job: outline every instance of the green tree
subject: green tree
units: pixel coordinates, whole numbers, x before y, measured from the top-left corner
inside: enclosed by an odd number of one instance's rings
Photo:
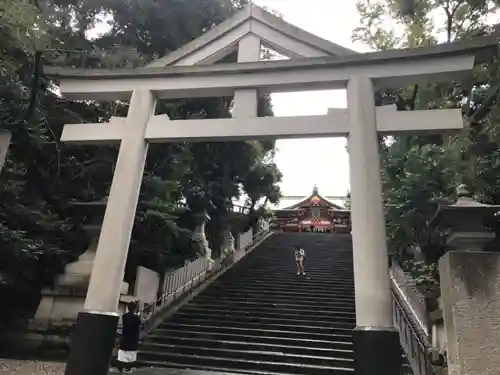
[[[487,64],[478,66],[472,90],[453,85],[412,86],[389,91],[376,93],[376,105],[395,104],[399,110],[450,108],[460,108],[472,126],[451,137],[434,136],[398,136],[385,139],[381,142],[382,166],[382,175],[389,241],[394,254],[404,254],[409,245],[420,244],[436,257],[439,253],[433,245],[435,233],[429,232],[426,222],[436,207],[436,202],[444,198],[454,199],[454,188],[464,181],[482,200],[494,202],[498,199],[497,170],[500,140],[497,136],[498,118],[496,105],[498,77],[497,62],[495,58]],[[375,50],[405,47],[415,47],[483,35],[493,31],[486,21],[498,5],[499,1],[451,0],[383,0],[375,2],[365,0],[357,2],[362,25],[353,31],[353,39],[364,42]],[[391,24],[396,26],[387,28]]]
[[[249,226],[253,227],[255,233],[258,218],[266,214],[266,207],[268,203],[277,204],[282,196],[279,184],[282,180],[282,174],[277,167],[275,163],[271,162],[266,162],[260,161],[249,168],[242,181],[243,187],[248,197],[248,203],[250,208],[249,219]]]
[[[344,207],[346,210],[350,210],[351,208],[351,194],[349,190],[346,195],[346,200],[344,202]]]
[[[70,102],[55,94],[50,82],[43,77],[33,85],[36,51],[43,51],[43,64],[93,68],[100,67],[111,68],[140,66],[181,46],[209,29],[245,4],[245,0],[193,0],[180,2],[173,0],[104,0],[39,0],[36,7],[27,0],[0,0],[0,121],[0,127],[13,132],[13,144],[0,180],[0,247],[0,296],[12,306],[2,311],[15,316],[29,315],[28,307],[36,307],[40,287],[50,284],[66,263],[76,258],[86,248],[89,239],[81,229],[81,216],[71,205],[71,201],[100,201],[107,198],[118,150],[113,146],[67,146],[58,142],[64,124],[107,121],[111,116],[126,116],[128,106],[126,102]],[[256,142],[206,143],[184,143],[169,145],[150,145],[127,264],[126,281],[133,281],[135,264],[143,264],[160,272],[193,256],[189,242],[192,226],[187,209],[182,206],[187,186],[201,186],[222,213],[223,201],[239,196],[244,177],[252,166],[273,154],[274,142]],[[187,118],[196,114],[214,118],[230,116],[231,98],[196,99],[159,102],[158,113],[167,113],[174,119]],[[269,97],[263,97],[259,104],[260,115],[272,115]]]

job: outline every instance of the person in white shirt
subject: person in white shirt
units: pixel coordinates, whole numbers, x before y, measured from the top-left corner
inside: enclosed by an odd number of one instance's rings
[[[297,275],[301,275],[299,274],[305,275],[304,265],[305,253],[304,249],[300,248],[302,247],[297,246],[295,249],[295,258],[297,270]]]

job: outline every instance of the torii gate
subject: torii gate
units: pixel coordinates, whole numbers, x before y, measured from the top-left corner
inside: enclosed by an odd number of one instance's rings
[[[313,136],[347,136],[349,148],[357,328],[353,333],[356,371],[358,375],[397,375],[400,363],[399,339],[392,320],[386,238],[381,186],[377,133],[436,132],[463,128],[460,109],[404,112],[398,112],[392,107],[375,108],[374,90],[411,84],[455,81],[469,78],[477,57],[494,46],[496,41],[489,38],[480,38],[457,43],[414,49],[358,54],[317,37],[293,26],[254,6],[249,6],[230,19],[178,50],[144,68],[112,70],[91,70],[46,68],[46,73],[59,81],[61,93],[70,99],[91,100],[131,100],[127,118],[112,118],[108,124],[87,124],[65,125],[61,141],[77,143],[121,143],[84,310],[79,315],[74,333],[72,350],[66,371],[67,375],[106,375],[118,318],[116,312],[147,150],[148,142],[203,141],[272,138],[299,138]],[[324,116],[273,117],[257,118],[257,97],[260,92],[310,91],[318,89],[347,89],[348,109],[332,109]],[[171,121],[166,115],[154,116],[155,100],[166,98],[214,97],[234,95],[233,119],[204,119]],[[292,59],[283,61],[259,62],[261,45],[267,46]],[[238,63],[207,65],[238,49]]]

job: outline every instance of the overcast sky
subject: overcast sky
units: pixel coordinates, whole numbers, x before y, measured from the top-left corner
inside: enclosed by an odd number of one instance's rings
[[[284,195],[304,196],[310,194],[314,185],[317,185],[321,194],[331,196],[344,196],[349,189],[349,173],[348,156],[345,148],[346,142],[345,138],[324,138],[314,139],[278,140],[277,145],[278,151],[276,159],[277,165],[284,175],[281,187]],[[352,30],[359,25],[359,17],[355,8],[356,0],[253,0],[257,5],[264,6],[274,9],[283,14],[286,21],[330,41],[358,51],[366,51],[366,47],[351,42]],[[346,108],[346,95],[344,90],[337,91],[326,91],[274,94],[272,98],[275,116],[312,115],[325,114],[330,107]]]

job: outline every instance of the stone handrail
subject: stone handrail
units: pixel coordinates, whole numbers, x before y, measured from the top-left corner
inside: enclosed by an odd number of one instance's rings
[[[270,232],[266,231],[261,231],[252,237],[251,243],[242,244],[234,253],[228,256],[219,258],[209,262],[207,258],[203,256],[191,261],[186,261],[184,266],[168,273],[165,277],[163,285],[163,291],[157,301],[152,303],[145,303],[140,310],[140,315],[143,320],[146,331],[150,322],[161,312],[167,309],[180,298],[200,284],[210,276],[228,267],[235,262],[239,261],[246,253],[249,247],[250,247],[265,237]]]

